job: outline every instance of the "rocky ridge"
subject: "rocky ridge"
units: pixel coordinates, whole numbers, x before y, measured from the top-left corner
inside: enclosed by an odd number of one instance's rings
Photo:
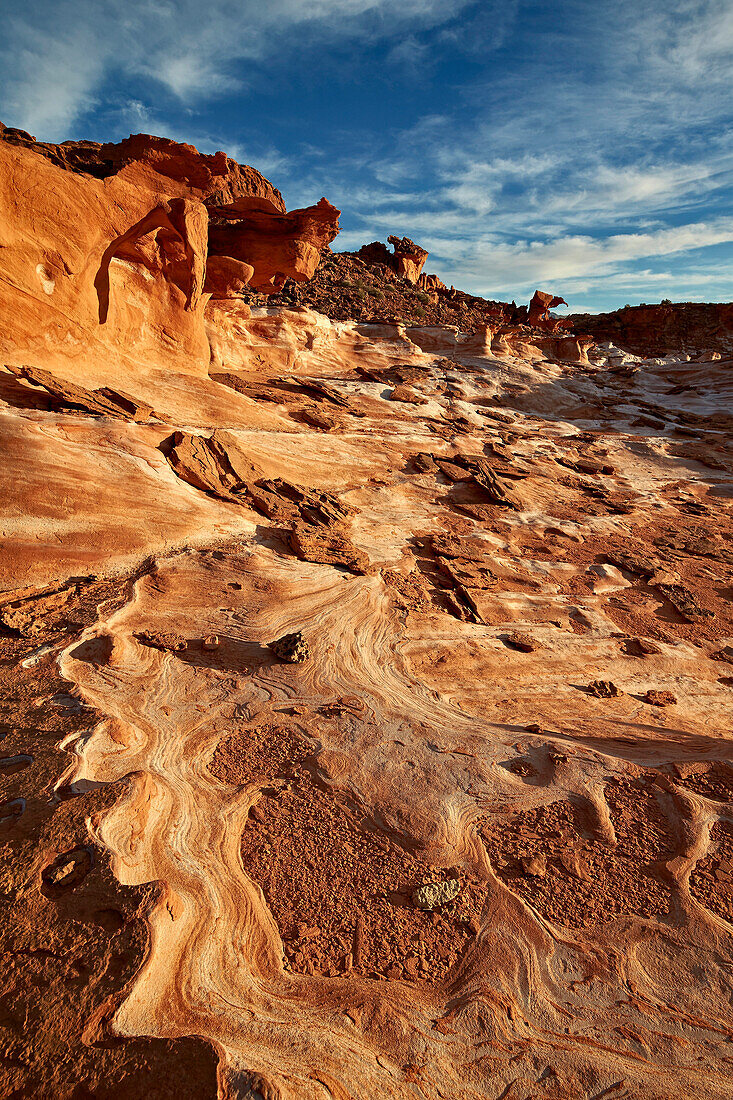
[[[729,358],[733,352],[733,303],[676,303],[664,302],[652,305],[627,306],[612,313],[572,315],[566,319],[572,326],[590,334],[598,342],[610,342],[629,352],[647,358],[682,353],[709,358],[713,356]]]

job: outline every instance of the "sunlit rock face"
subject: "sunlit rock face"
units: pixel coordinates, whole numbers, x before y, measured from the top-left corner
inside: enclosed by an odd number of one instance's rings
[[[0,578],[0,840],[3,845],[2,1096],[146,1098],[159,1086],[172,1095],[276,1100],[623,1097],[730,1097],[733,772],[726,747],[733,682],[732,359],[677,354],[646,360],[557,326],[545,293],[534,325],[516,308],[432,285],[432,324],[411,307],[395,319],[345,317],[355,273],[387,300],[423,303],[411,282],[325,251],[337,214],[327,203],[286,214],[272,186],[251,169],[154,138],[112,146],[43,146],[14,132],[0,146],[2,339],[0,465],[4,475]],[[306,298],[313,252],[323,248],[318,300],[342,291],[337,318],[273,294],[282,275]]]
[[[321,251],[338,233],[338,211],[324,200],[315,206],[287,214],[279,192],[256,170],[238,164],[221,153],[205,157],[193,147],[139,134],[114,146],[88,143],[41,144],[13,129],[0,131],[0,215],[3,238],[3,273],[0,302],[6,319],[0,339],[5,354],[58,363],[88,363],[102,355],[120,365],[144,358],[150,365],[186,360],[192,370],[204,369],[209,359],[203,317],[207,298],[227,299],[248,286],[270,293],[288,278],[299,281],[311,277]],[[18,180],[33,179],[33,188],[19,186]],[[207,283],[208,258],[213,260]]]
[[[287,213],[279,212],[268,200],[241,199],[230,207],[219,208],[212,215],[209,232],[209,251],[211,256],[234,257],[254,266],[249,284],[253,289],[267,294],[277,292],[289,278],[297,283],[309,280],[317,268],[322,249],[333,241],[337,234],[339,212],[324,198],[316,205]]]
[[[355,254],[367,264],[380,264],[392,270],[398,275],[413,284],[417,284],[429,253],[408,238],[400,238],[391,234],[388,238],[388,243],[392,245],[394,252],[390,252],[382,242],[374,242],[364,246]]]
[[[530,325],[550,325],[556,328],[557,322],[551,317],[550,310],[558,306],[568,304],[562,297],[546,292],[535,290],[529,305],[528,321]]]
[[[190,194],[212,206],[227,206],[242,198],[255,196],[267,200],[281,213],[285,213],[285,204],[279,191],[254,168],[239,164],[222,152],[209,155],[199,153],[194,146],[146,134],[133,135],[118,143],[99,143],[88,141],[68,141],[58,144],[37,141],[33,136],[15,128],[4,127],[0,122],[0,136],[5,144],[33,151],[61,168],[105,180],[132,167],[134,175],[140,175],[140,170],[147,169],[156,175],[185,186]]]
[[[729,357],[733,349],[733,303],[681,303],[663,302],[651,305],[629,306],[611,313],[575,315],[566,318],[570,323],[588,333],[599,343],[611,342],[618,347],[640,356],[663,356],[676,353],[686,353],[696,357]]]

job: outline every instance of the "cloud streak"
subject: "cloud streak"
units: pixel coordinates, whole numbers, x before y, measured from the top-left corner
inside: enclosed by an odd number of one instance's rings
[[[521,241],[511,245],[503,244],[495,238],[460,243],[457,267],[469,280],[485,280],[489,265],[492,272],[490,289],[497,292],[509,282],[528,291],[534,282],[565,283],[593,276],[597,279],[616,274],[627,262],[677,255],[733,242],[733,217],[724,217],[710,223],[696,223],[644,233],[619,234],[603,239],[596,239],[586,236],[568,236],[547,242]],[[440,249],[445,245],[438,239],[434,244]]]

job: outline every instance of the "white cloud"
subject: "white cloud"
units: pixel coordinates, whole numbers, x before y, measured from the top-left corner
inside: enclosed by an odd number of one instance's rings
[[[455,264],[444,266],[440,274],[455,282],[460,276],[468,289],[497,294],[513,290],[527,292],[537,286],[550,287],[561,292],[568,286],[585,289],[591,286],[635,285],[639,287],[658,282],[675,282],[675,277],[649,269],[643,272],[623,271],[624,266],[637,261],[674,256],[716,245],[733,242],[733,217],[724,217],[710,223],[697,223],[645,233],[618,234],[604,239],[596,239],[586,236],[564,237],[544,242],[522,241],[507,246],[494,238],[460,242]],[[455,242],[436,241],[424,243],[438,253],[447,245],[455,249]],[[698,282],[720,283],[720,275],[708,274],[696,277]]]
[[[415,35],[408,35],[390,49],[387,60],[391,63],[399,65],[402,69],[417,76],[423,76],[424,67],[428,61],[430,53],[430,46],[425,42],[420,41]]]
[[[680,13],[688,17],[670,51],[670,65],[681,68],[687,79],[717,81],[720,77],[730,73],[730,62],[733,55],[733,8],[728,0],[714,0],[714,2],[702,3],[689,2],[679,5]]]
[[[34,131],[47,140],[63,138],[101,90],[105,79],[116,74],[158,82],[172,95],[191,103],[236,88],[240,77],[233,71],[237,63],[258,61],[278,52],[306,52],[314,39],[328,42],[354,37],[365,43],[401,37],[405,27],[415,30],[437,26],[453,18],[470,0],[308,0],[210,0],[205,5],[198,0],[31,0],[5,21],[0,48],[0,111],[7,122]]]
[[[24,23],[8,20],[6,26],[6,49],[0,51],[0,71],[5,73],[0,82],[5,91],[3,109],[8,111],[14,124],[41,134],[58,133],[76,113],[90,109],[94,102],[95,92],[104,73],[104,62],[97,52],[93,33],[82,24],[70,27],[60,33],[33,28]]]
[[[190,53],[185,55],[163,58],[157,72],[149,74],[167,86],[170,91],[182,100],[194,96],[208,96],[236,90],[241,86],[238,80],[217,70],[208,59],[198,57]]]
[[[292,168],[292,161],[273,147],[250,147],[243,145],[228,143],[226,149],[227,155],[241,164],[245,163],[255,167],[266,176],[277,183],[278,178],[287,174]],[[198,148],[204,151],[217,151],[222,145],[221,140],[216,141],[204,135],[191,142]]]

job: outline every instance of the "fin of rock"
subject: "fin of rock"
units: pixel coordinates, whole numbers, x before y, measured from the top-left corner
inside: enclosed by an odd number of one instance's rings
[[[366,574],[372,570],[368,555],[355,546],[350,536],[347,521],[354,511],[331,494],[314,492],[278,478],[268,480],[257,465],[241,457],[235,448],[227,450],[225,433],[215,433],[209,438],[177,431],[159,445],[175,473],[196,488],[232,502],[251,507],[276,523],[290,526],[289,546],[300,560],[346,567],[353,574]]]

